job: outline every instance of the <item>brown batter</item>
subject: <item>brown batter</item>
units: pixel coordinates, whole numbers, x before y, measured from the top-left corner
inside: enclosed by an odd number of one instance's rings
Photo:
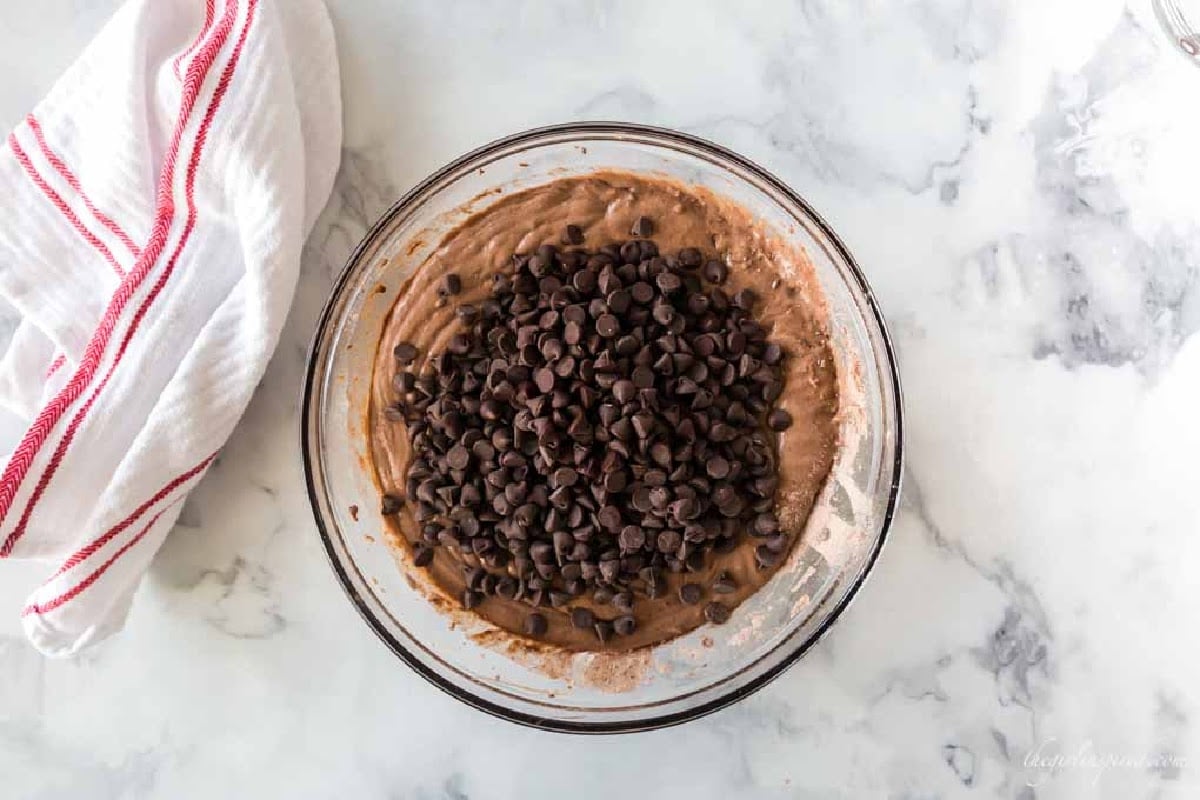
[[[582,227],[587,249],[628,240],[632,222],[643,215],[656,221],[655,241],[664,254],[691,245],[723,258],[730,268],[727,292],[750,286],[762,299],[754,315],[789,356],[784,363],[784,391],[777,405],[791,412],[795,423],[778,438],[779,454],[777,512],[783,530],[795,544],[830,469],[836,452],[837,375],[829,342],[825,305],[804,254],[771,235],[742,208],[705,190],[643,175],[607,172],[554,181],[500,200],[450,232],[433,255],[414,272],[400,292],[382,334],[375,363],[369,424],[377,479],[383,491],[402,494],[410,455],[404,424],[386,421],[379,411],[394,398],[390,382],[396,368],[391,349],[402,340],[415,344],[420,350],[416,371],[461,328],[454,315],[455,304],[478,302],[489,295],[492,273],[508,268],[513,252],[529,252],[544,243],[558,244],[567,223]],[[710,554],[708,567],[701,573],[667,574],[668,592],[656,599],[636,598],[637,631],[601,644],[592,632],[571,627],[570,608],[585,604],[601,618],[612,619],[619,613],[583,595],[561,609],[541,608],[550,628],[541,641],[574,651],[629,650],[669,640],[704,623],[703,604],[683,605],[676,591],[685,580],[708,587],[718,572],[728,571],[738,585],[736,593],[716,598],[733,608],[760,587],[775,573],[756,567],[751,541],[725,555]],[[522,602],[490,595],[475,613],[518,637],[531,608]],[[463,562],[474,558],[438,548],[427,571],[435,584],[453,598],[464,588]],[[419,540],[419,528],[408,505],[388,522],[390,540],[407,551],[410,542]],[[437,282],[449,271],[462,277],[463,291],[451,304],[439,304]]]

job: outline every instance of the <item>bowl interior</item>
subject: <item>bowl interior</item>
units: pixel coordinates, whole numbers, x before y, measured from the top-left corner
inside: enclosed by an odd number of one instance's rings
[[[553,729],[601,732],[657,727],[699,716],[755,690],[795,660],[826,629],[857,589],[880,549],[897,499],[900,451],[900,405],[894,363],[881,318],[860,273],[826,225],[793,193],[766,173],[732,153],[676,133],[622,125],[580,124],[523,133],[463,157],[416,188],[381,219],[351,259],[324,314],[311,355],[303,418],[303,443],[311,500],[335,571],[366,620],[398,655],[433,682],[471,704],[516,721]],[[372,362],[382,326],[402,281],[456,224],[500,197],[554,179],[603,169],[652,173],[710,189],[733,200],[807,252],[829,306],[842,391],[841,446],[833,471],[802,538],[786,565],[723,626],[705,626],[672,642],[622,657],[560,656],[507,652],[485,623],[446,615],[408,581],[382,531],[366,433]]]

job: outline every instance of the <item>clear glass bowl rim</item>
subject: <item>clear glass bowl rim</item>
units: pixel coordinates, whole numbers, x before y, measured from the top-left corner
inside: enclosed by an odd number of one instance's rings
[[[470,706],[495,717],[542,730],[582,734],[628,733],[669,727],[706,716],[760,690],[788,669],[822,638],[850,604],[872,572],[886,542],[897,511],[903,472],[904,448],[903,396],[894,346],[879,304],[855,258],[830,226],[798,192],[753,161],[709,140],[667,128],[627,122],[587,121],[535,127],[491,141],[454,159],[414,186],[380,216],[355,247],[331,289],[316,326],[307,354],[300,412],[300,443],[308,499],[327,559],[347,597],[378,638],[407,665],[434,686]],[[448,178],[506,149],[571,134],[628,135],[678,143],[704,152],[710,158],[726,161],[757,178],[801,210],[843,260],[878,327],[888,372],[880,377],[890,381],[894,402],[895,435],[892,479],[879,535],[860,573],[814,634],[802,641],[776,665],[750,681],[693,708],[629,722],[578,722],[548,719],[511,709],[456,686],[422,663],[396,640],[369,608],[339,560],[329,526],[319,507],[315,444],[311,437],[320,407],[321,344],[339,321],[335,311],[365,253],[397,216],[418,205]]]

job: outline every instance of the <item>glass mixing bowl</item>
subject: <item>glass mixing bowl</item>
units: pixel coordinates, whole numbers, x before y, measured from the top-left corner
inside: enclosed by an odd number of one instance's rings
[[[897,505],[902,462],[901,399],[895,359],[882,316],[863,275],[842,242],[799,195],[754,163],[714,144],[673,131],[616,123],[577,123],[532,130],[494,142],[451,163],[410,191],[373,226],[346,265],[322,314],[309,357],[302,409],[302,446],[309,495],[319,531],[337,577],[365,621],[402,660],[435,685],[476,708],[513,721],[545,729],[591,733],[645,730],[683,722],[717,710],[761,688],[804,654],[848,605],[879,555]],[[704,626],[680,638],[616,659],[586,655],[545,657],[509,651],[488,624],[443,613],[404,577],[404,556],[386,544],[366,433],[372,362],[383,323],[402,282],[454,226],[499,197],[558,178],[604,169],[650,173],[705,187],[736,202],[807,253],[828,303],[842,392],[840,453],[802,538],[778,573],[722,626]],[[594,680],[601,666],[607,681]]]

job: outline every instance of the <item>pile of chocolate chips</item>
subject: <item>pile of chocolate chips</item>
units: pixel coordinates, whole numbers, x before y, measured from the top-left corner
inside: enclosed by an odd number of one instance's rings
[[[579,227],[567,226],[561,248],[545,244],[531,254],[514,254],[512,271],[495,275],[489,300],[455,308],[463,329],[415,375],[416,347],[406,342],[394,347],[396,403],[384,412],[390,420],[406,422],[412,453],[404,497],[385,495],[382,510],[391,515],[409,501],[422,528],[414,562],[426,567],[439,547],[461,552],[466,578],[462,606],[473,609],[492,595],[526,602],[532,608],[523,628],[530,636],[544,635],[548,623],[538,607],[566,608],[585,594],[616,612],[609,620],[580,605],[570,609],[570,622],[603,640],[634,632],[637,597],[658,598],[665,590],[664,574],[702,571],[711,551],[728,552],[739,545],[744,531],[755,537],[755,558],[763,569],[778,564],[788,544],[773,510],[777,482],[774,434],[792,424],[788,412],[772,406],[782,392],[782,352],[752,315],[757,298],[751,291],[723,292],[727,266],[691,247],[663,256],[652,239],[653,221],[643,217],[633,227],[634,240],[586,251]],[[687,582],[678,590],[683,603],[696,604],[704,600],[704,587]],[[713,599],[703,609],[709,622],[725,622],[730,609]],[[462,281],[447,274],[438,290],[444,298],[459,294]],[[735,591],[730,576],[722,573],[708,589],[716,595]]]

